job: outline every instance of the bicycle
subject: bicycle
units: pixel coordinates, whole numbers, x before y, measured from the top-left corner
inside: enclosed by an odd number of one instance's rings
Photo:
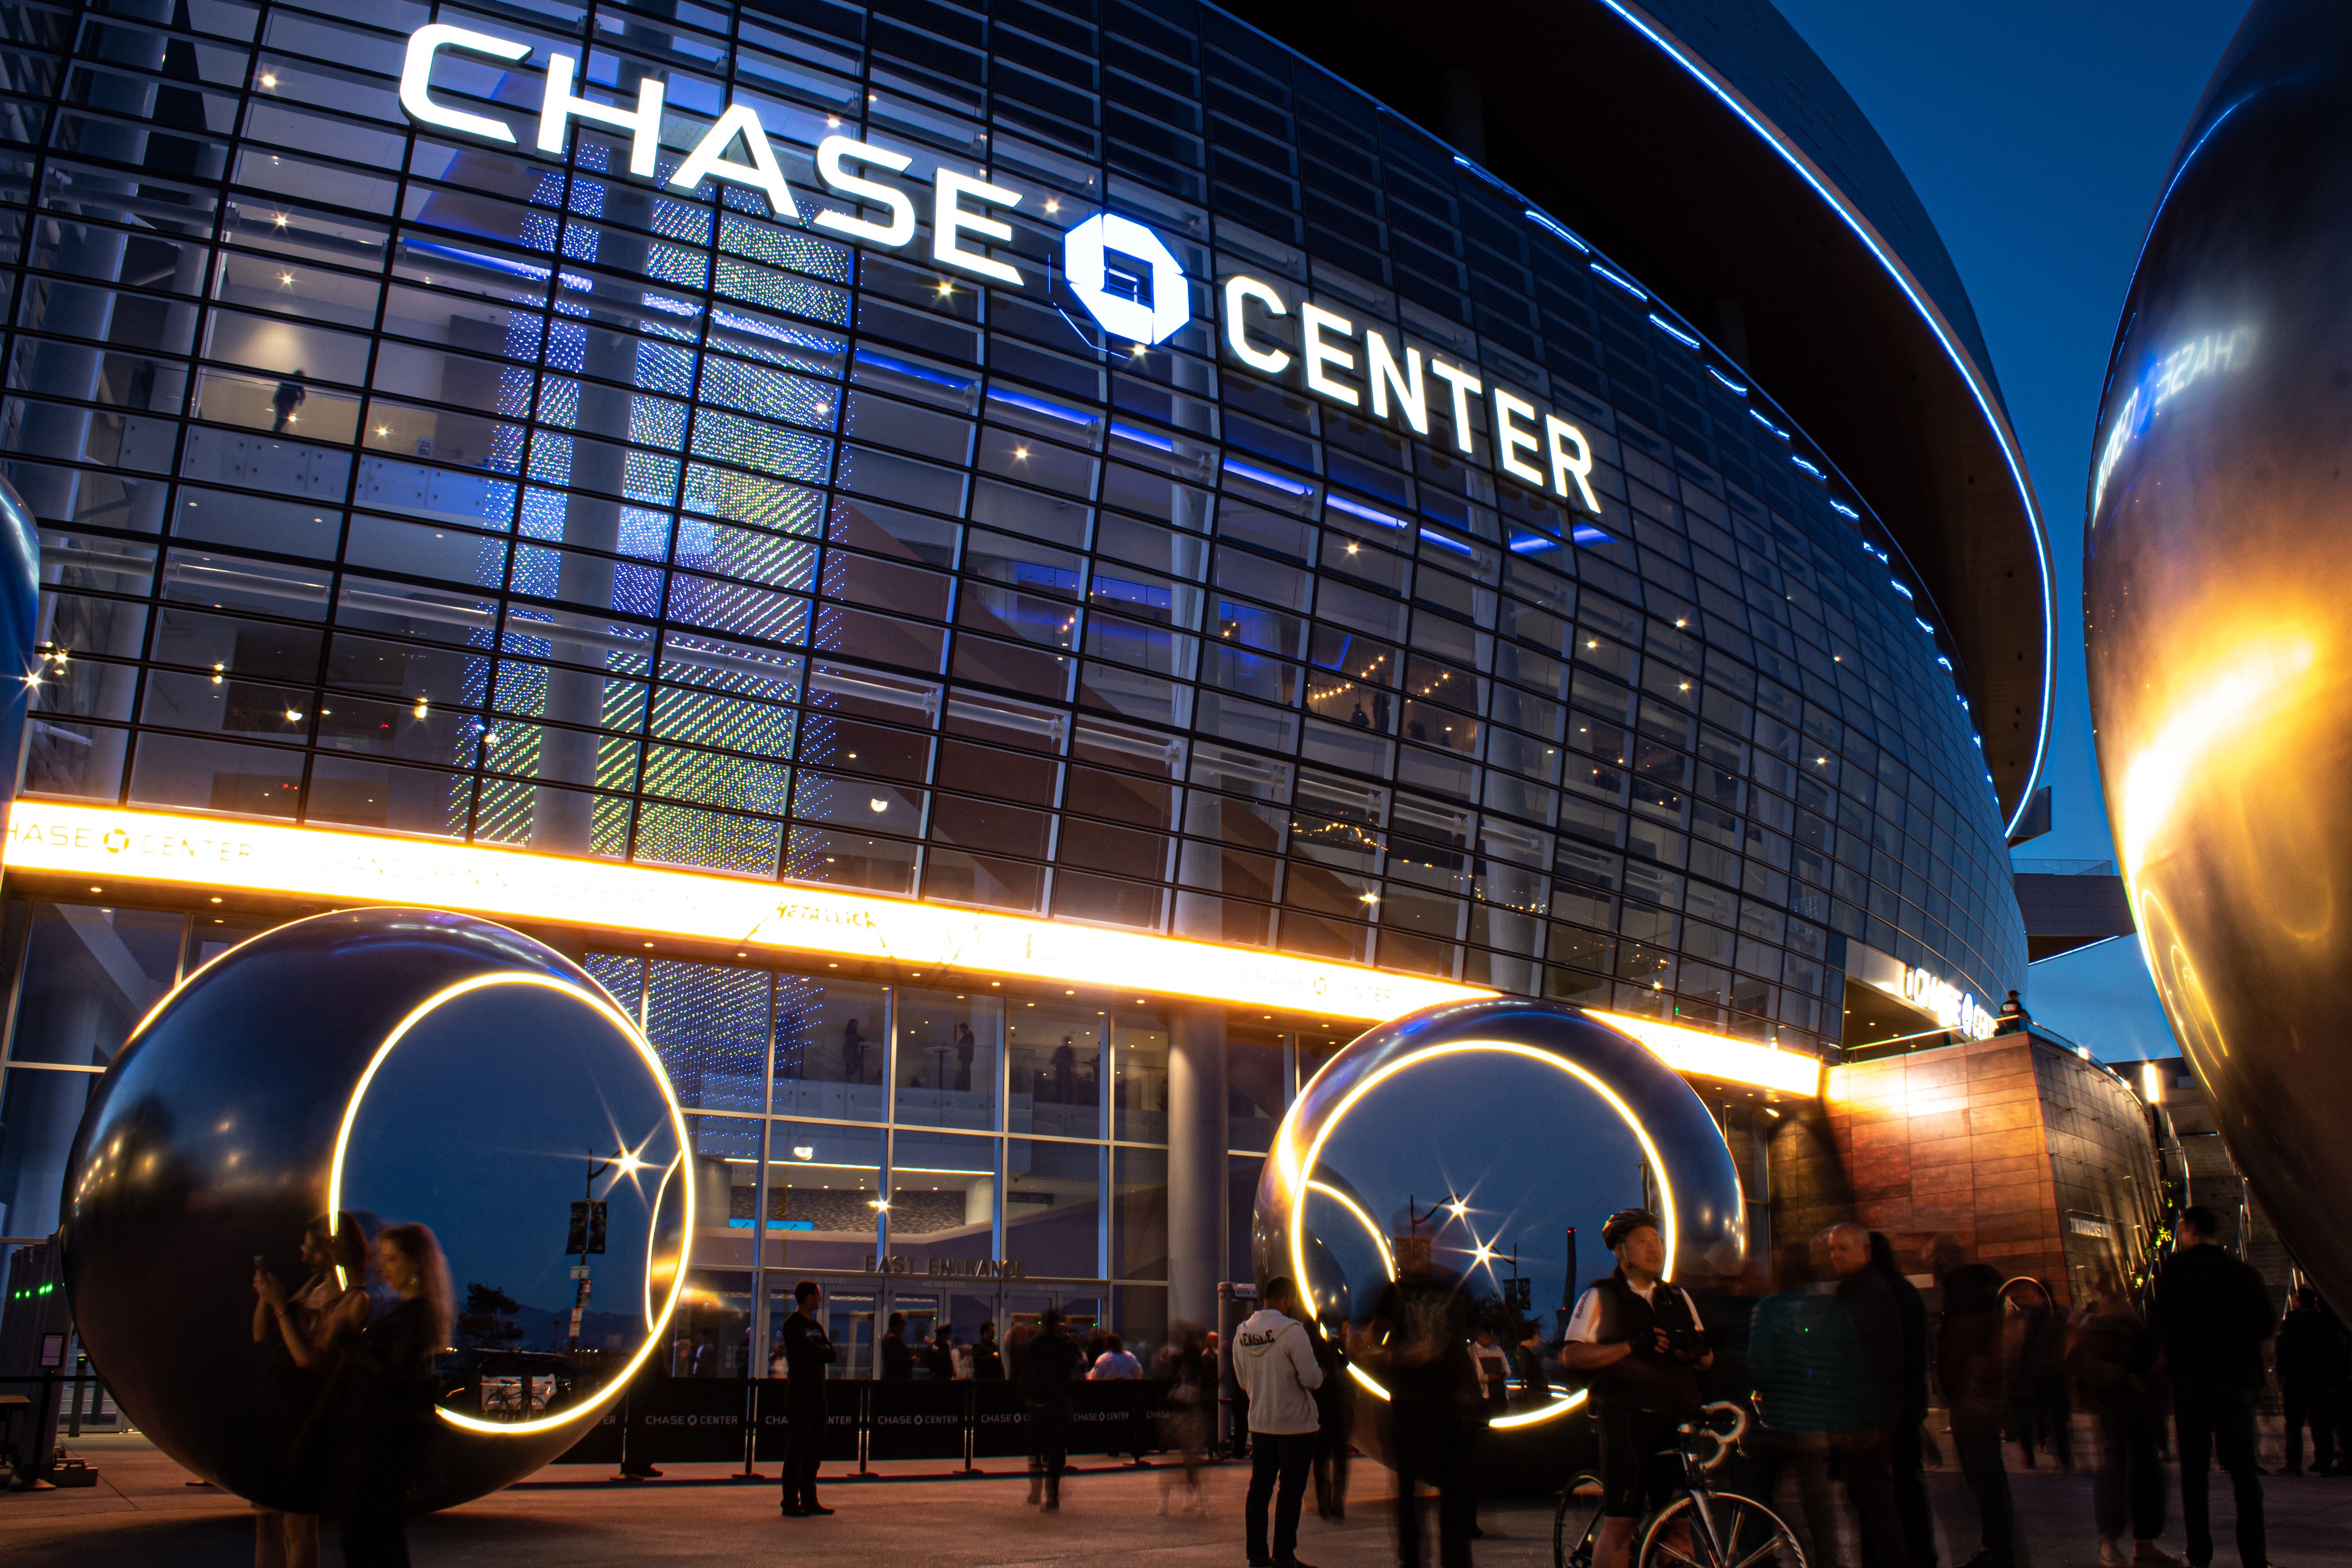
[[[1679,1445],[1672,1451],[1681,1463],[1684,1479],[1675,1498],[1639,1521],[1629,1568],[1806,1568],[1803,1551],[1790,1527],[1765,1504],[1735,1493],[1715,1491],[1707,1478],[1736,1447],[1749,1425],[1746,1411],[1727,1401],[1703,1405],[1699,1420],[1678,1426]],[[1584,1470],[1570,1479],[1555,1515],[1554,1568],[1593,1568],[1595,1545],[1602,1520],[1603,1490],[1599,1476]],[[1715,1428],[1712,1418],[1727,1412],[1733,1423],[1727,1433]],[[1714,1450],[1703,1459],[1695,1453],[1700,1437],[1713,1441]],[[1686,1527],[1682,1547],[1668,1539],[1678,1527]]]

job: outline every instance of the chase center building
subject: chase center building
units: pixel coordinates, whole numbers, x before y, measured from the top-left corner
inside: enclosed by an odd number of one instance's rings
[[[256,930],[326,908],[399,901],[479,910],[573,953],[643,1020],[688,1108],[710,1187],[696,1299],[730,1359],[766,1341],[780,1293],[814,1272],[874,1310],[965,1313],[884,1269],[950,1257],[1000,1264],[984,1316],[1062,1305],[1148,1342],[1243,1277],[1256,1167],[1295,1089],[1365,1023],[1481,989],[1567,1000],[1632,1020],[1727,1104],[1815,1093],[1864,992],[1903,1029],[1976,1032],[2027,962],[2003,842],[2032,796],[2047,710],[2049,577],[2032,493],[1965,295],[1928,221],[1867,123],[1763,0],[1475,8],[1437,38],[1418,6],[1260,8],[1076,0],[469,5],[6,0],[0,132],[0,279],[9,322],[0,465],[42,524],[45,645],[7,861],[0,1243],[46,1236],[88,1086],[173,980]]]

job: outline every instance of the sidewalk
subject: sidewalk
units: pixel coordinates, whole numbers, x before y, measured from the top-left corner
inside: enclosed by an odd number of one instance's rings
[[[890,1564],[892,1568],[997,1568],[1051,1563],[1080,1568],[1242,1568],[1241,1510],[1246,1470],[1233,1464],[1204,1471],[1205,1510],[1160,1517],[1160,1486],[1172,1468],[1091,1470],[1066,1480],[1062,1513],[1047,1516],[1025,1506],[1026,1483],[1017,1476],[824,1481],[833,1519],[781,1521],[774,1481],[732,1482],[726,1466],[667,1466],[664,1479],[634,1485],[602,1484],[588,1467],[542,1471],[533,1482],[414,1523],[411,1546],[420,1565],[496,1564],[499,1568],[587,1568],[652,1561],[766,1562],[788,1552],[796,1563]],[[68,1444],[101,1471],[96,1489],[0,1495],[0,1559],[14,1567],[241,1568],[251,1562],[251,1515],[242,1500],[198,1485],[141,1438],[107,1436]],[[2284,1568],[2352,1568],[2352,1480],[2273,1478],[2266,1482],[2273,1561]],[[2087,1476],[2042,1470],[2013,1472],[2026,1550],[2021,1568],[2095,1568]],[[1388,1521],[1391,1478],[1379,1465],[1359,1460],[1347,1522],[1335,1526],[1307,1516],[1300,1552],[1318,1568],[1388,1568],[1396,1561]],[[1551,1503],[1532,1500],[1485,1505],[1479,1568],[1550,1568]],[[1951,1471],[1928,1474],[1949,1565],[1969,1556],[1968,1508]],[[2213,1493],[2221,1568],[2234,1568],[2228,1488]],[[2167,1546],[2180,1550],[2176,1488]]]

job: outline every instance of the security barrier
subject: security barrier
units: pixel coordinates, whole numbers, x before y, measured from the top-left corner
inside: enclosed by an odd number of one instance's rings
[[[555,1463],[638,1467],[673,1463],[779,1463],[786,1453],[790,1421],[784,1380],[642,1378]],[[862,1472],[874,1461],[936,1460],[963,1470],[978,1469],[978,1460],[1026,1457],[1028,1443],[1020,1395],[1009,1382],[835,1382],[825,1384],[827,1430],[822,1454],[826,1464],[855,1463]],[[1070,1454],[1138,1457],[1157,1447],[1170,1384],[1160,1380],[1073,1383]]]

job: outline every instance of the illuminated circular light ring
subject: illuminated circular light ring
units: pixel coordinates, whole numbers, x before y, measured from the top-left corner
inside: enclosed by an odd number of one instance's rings
[[[1392,1281],[1398,1277],[1392,1253],[1387,1238],[1366,1211],[1340,1190],[1326,1183],[1310,1179],[1305,1184],[1306,1191],[1319,1193],[1338,1202],[1361,1225],[1372,1238],[1378,1250],[1388,1279]],[[1307,1282],[1302,1279],[1300,1282],[1303,1287]]]
[[[1574,1077],[1603,1100],[1631,1129],[1660,1185],[1666,1259],[1660,1279],[1672,1279],[1679,1225],[1671,1182],[1663,1158],[1649,1133],[1620,1095],[1588,1068],[1538,1047],[1502,1040],[1451,1040],[1422,1048],[1384,1065],[1351,1089],[1322,1123],[1300,1164],[1298,1184],[1302,1191],[1320,1191],[1338,1196],[1333,1189],[1312,1179],[1322,1148],[1356,1103],[1379,1084],[1412,1066],[1447,1056],[1474,1051],[1493,1051],[1537,1061]],[[1290,1205],[1287,1242],[1295,1279],[1312,1300],[1312,1287],[1305,1261],[1303,1201]],[[1581,1391],[1544,1407],[1490,1422],[1489,1426],[1516,1427],[1535,1425],[1582,1405],[1587,1395]],[[1359,1383],[1383,1401],[1391,1397],[1380,1383],[1351,1363],[1349,1369]],[[1341,1202],[1370,1228],[1370,1217],[1342,1197]],[[1393,1261],[1383,1243],[1383,1258],[1394,1278]]]
[[[328,1212],[338,1216],[342,1213],[342,1183],[346,1152],[361,1105],[374,1076],[404,1037],[433,1012],[459,997],[497,985],[530,985],[558,992],[585,1004],[614,1026],[640,1054],[664,1097],[683,1158],[690,1144],[680,1103],[656,1052],[638,1028],[608,1000],[560,978],[524,973],[501,973],[473,977],[448,986],[410,1011],[378,1047],[352,1089],[337,1136],[329,1176]],[[684,1251],[667,1301],[642,1345],[624,1367],[593,1399],[558,1415],[519,1422],[488,1422],[436,1406],[436,1413],[444,1422],[467,1430],[499,1436],[521,1436],[572,1425],[616,1398],[654,1352],[682,1296],[688,1273]],[[690,1242],[694,1218],[693,1182],[682,1184],[684,1233]],[[339,1282],[349,1288],[339,1265]]]
[[[643,1282],[643,1310],[649,1334],[655,1326],[656,1313],[652,1300],[652,1282],[655,1266],[655,1250],[658,1237],[658,1223],[663,1198],[672,1176],[681,1170],[685,1155],[684,1149],[667,1167],[657,1186],[651,1210],[652,1221],[649,1225],[646,1266]],[[687,1254],[690,1249],[691,1233],[682,1233],[677,1271],[682,1278],[686,1268]]]

